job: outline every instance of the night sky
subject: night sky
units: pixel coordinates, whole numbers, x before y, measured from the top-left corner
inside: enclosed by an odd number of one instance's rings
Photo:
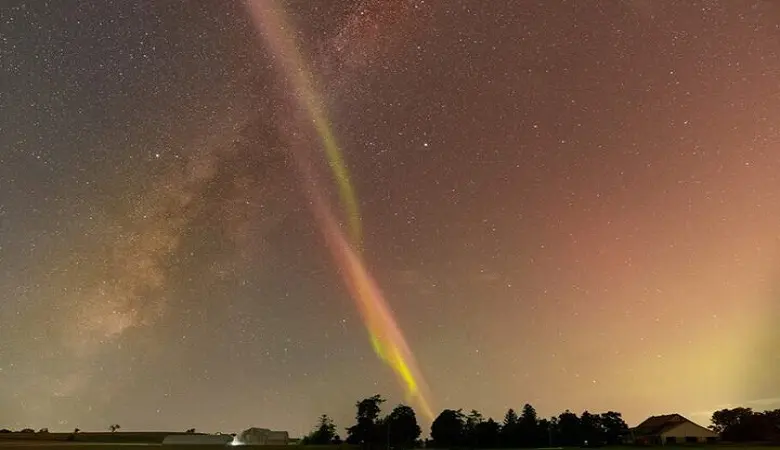
[[[380,392],[393,404],[407,400],[393,370],[375,355],[365,320],[344,281],[345,267],[332,252],[315,196],[349,236],[347,214],[320,140],[292,84],[291,53],[274,48],[257,18],[273,9],[289,19],[280,34],[294,39],[325,116],[348,170],[363,232],[362,244],[349,241],[382,291],[428,389],[431,408],[472,408],[494,417],[530,401],[544,417],[564,411],[621,411],[631,425],[652,414],[679,412],[706,426],[711,411],[729,405],[780,408],[780,107],[780,2],[752,0],[609,1],[423,0],[80,1],[4,0],[0,13],[0,427],[103,430],[112,422],[126,429],[237,431],[253,425],[303,434],[326,412],[342,427],[352,425],[355,401]]]

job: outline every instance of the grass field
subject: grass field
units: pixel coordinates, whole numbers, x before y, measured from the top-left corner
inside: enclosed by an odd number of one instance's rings
[[[161,443],[115,442],[110,443],[62,442],[29,441],[25,442],[0,440],[0,447],[4,450],[31,450],[32,448],[44,450],[93,450],[114,448],[153,447],[162,447]],[[714,450],[722,449],[737,450],[780,450],[780,445],[752,445],[748,446],[732,445],[716,445],[706,446]],[[175,445],[176,450],[210,450],[223,449],[226,447],[219,445]],[[692,446],[659,446],[657,447],[642,447],[650,450],[691,450]],[[290,446],[251,446],[267,450],[278,450],[289,449]],[[636,450],[638,447],[608,447],[615,450]],[[565,449],[562,450],[580,450],[577,448]],[[326,448],[334,448],[329,446]]]
[[[605,450],[639,450],[643,449],[654,450],[705,450],[709,449],[714,450],[780,450],[780,445],[765,444],[752,444],[746,445],[742,444],[720,443],[715,444],[700,444],[678,445],[648,446],[616,446],[604,447]]]
[[[163,440],[166,436],[180,432],[84,432],[74,435],[70,433],[0,433],[0,450],[29,450],[33,448],[43,450],[100,450],[123,447],[127,448],[136,447],[160,447]],[[780,450],[780,445],[742,444],[718,443],[711,444],[668,445],[662,446],[612,446],[602,448],[606,450]],[[223,445],[175,445],[176,450],[208,450],[225,449]],[[309,450],[354,450],[358,447],[345,446],[304,446]],[[289,446],[255,446],[267,450],[289,450]],[[582,450],[576,447],[560,449],[563,450]]]
[[[172,434],[177,434],[174,432],[86,432],[74,434],[72,433],[16,433],[0,433],[0,446],[5,442],[30,443],[62,443],[66,442],[101,443],[161,443],[165,437]]]

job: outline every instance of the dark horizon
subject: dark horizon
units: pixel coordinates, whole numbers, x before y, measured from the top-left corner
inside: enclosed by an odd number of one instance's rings
[[[748,407],[738,406],[714,411],[706,423],[691,421],[711,430],[736,442],[757,442],[762,440],[759,434],[757,438],[755,433],[761,433],[760,428],[745,426],[754,418],[765,416],[770,418],[768,424],[772,424],[780,432],[780,408],[773,410],[756,410]],[[516,413],[520,419],[529,407],[538,421],[546,427],[568,413],[580,418],[588,414],[599,417],[607,416],[620,421],[625,428],[620,436],[625,436],[649,420],[666,416],[675,416],[680,414],[671,412],[648,415],[635,425],[627,424],[619,411],[597,411],[587,410],[580,412],[566,410],[557,415],[546,417],[537,414],[533,405],[527,404],[520,408],[510,408],[503,417],[484,416],[477,410],[460,409],[455,412],[463,415],[464,420],[476,418],[481,421],[494,421],[505,428],[510,413]],[[230,434],[235,435],[242,430],[203,430],[196,427],[191,427],[185,430],[128,430],[118,425],[115,430],[113,424],[106,430],[86,430],[79,428],[68,430],[58,430],[47,427],[39,429],[27,427],[16,430],[0,427],[0,439],[4,434],[23,435],[35,435],[44,438],[49,435],[65,436],[82,435],[107,435],[138,434],[142,435],[193,434]],[[414,409],[403,404],[388,406],[385,397],[378,396],[383,400],[379,403],[380,411],[377,417],[380,421],[387,419],[394,408],[400,407]],[[430,429],[433,425],[428,425],[428,429],[423,427],[427,424],[418,422],[422,426],[420,439],[427,440],[431,438]],[[317,429],[315,420],[314,425],[302,435],[289,435],[290,439],[298,440],[307,436]],[[340,426],[331,420],[335,434],[345,431],[349,432],[350,426]],[[444,410],[437,415],[436,421],[452,410]],[[738,428],[740,424],[735,418],[741,418],[742,428]],[[320,417],[331,417],[324,412]],[[358,401],[358,415],[360,410]]]

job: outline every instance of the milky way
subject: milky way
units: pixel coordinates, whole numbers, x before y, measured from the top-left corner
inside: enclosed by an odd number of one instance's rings
[[[531,401],[543,416],[568,410],[619,410],[632,424],[651,414],[681,412],[706,425],[708,412],[727,404],[777,408],[780,357],[777,352],[780,162],[778,5],[764,1],[483,2],[359,1],[282,1],[345,167],[362,230],[360,259],[369,269],[430,387],[435,408],[475,408],[492,417]],[[381,365],[364,330],[367,316],[350,296],[348,264],[333,263],[338,234],[326,234],[292,149],[305,155],[321,196],[349,234],[349,207],[322,152],[321,136],[299,125],[312,119],[301,113],[279,71],[278,57],[263,44],[244,3],[80,2],[74,7],[16,0],[2,14],[0,147],[0,428],[102,429],[114,422],[126,429],[188,429],[235,431],[254,425],[304,433],[320,413],[332,414],[340,427],[352,425],[354,401],[381,392],[393,403],[407,401],[394,373]]]

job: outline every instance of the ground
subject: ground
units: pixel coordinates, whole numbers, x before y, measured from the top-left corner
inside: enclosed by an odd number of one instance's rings
[[[164,437],[170,434],[169,432],[129,433],[118,432],[90,433],[85,432],[75,435],[76,442],[67,440],[71,433],[0,433],[0,450],[29,450],[33,448],[41,450],[113,450],[119,447],[124,447],[128,450],[138,446],[151,447],[159,447]],[[691,445],[637,446],[615,446],[605,447],[604,450],[780,450],[780,445],[750,445],[728,444],[693,444]],[[204,450],[224,448],[218,445],[176,445],[176,450]],[[336,450],[336,446],[306,446],[308,450]],[[287,450],[290,446],[258,446],[265,450]],[[581,450],[577,448],[564,448],[560,450]],[[344,445],[343,450],[352,447]]]

